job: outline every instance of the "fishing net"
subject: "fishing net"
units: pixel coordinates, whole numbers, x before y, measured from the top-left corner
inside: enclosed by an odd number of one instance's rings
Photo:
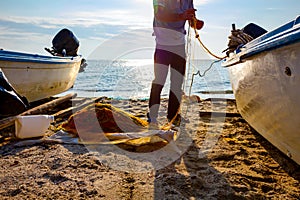
[[[145,130],[148,124],[146,121],[139,118],[129,113],[123,111],[109,104],[97,103],[90,105],[76,113],[70,116],[66,123],[62,123],[62,128],[66,131],[77,136],[79,135],[76,129],[76,126],[84,127],[85,131],[90,132],[101,132],[108,133],[137,132]],[[95,117],[95,113],[99,123],[99,126],[95,126],[94,121],[89,120]]]
[[[109,104],[94,103],[77,112],[70,116],[68,120],[61,125],[61,129],[66,132],[73,135],[75,137],[79,137],[81,143],[90,144],[114,144],[123,145],[124,148],[130,148],[127,146],[132,146],[139,147],[147,145],[151,145],[151,148],[143,148],[143,151],[153,150],[153,147],[161,148],[163,146],[167,144],[172,140],[175,140],[175,132],[171,130],[148,130],[148,122]]]

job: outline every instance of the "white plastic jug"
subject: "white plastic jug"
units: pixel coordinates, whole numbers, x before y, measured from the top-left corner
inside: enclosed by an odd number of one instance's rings
[[[48,115],[29,115],[27,116],[18,116],[16,120],[15,121],[15,133],[16,137],[22,139],[26,138],[30,138],[44,136],[45,132],[46,132],[50,125],[50,123],[54,121],[54,116]]]

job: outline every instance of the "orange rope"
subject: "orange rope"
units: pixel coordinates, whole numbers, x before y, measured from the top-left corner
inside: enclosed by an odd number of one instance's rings
[[[200,38],[200,36],[196,28],[197,19],[195,19],[191,21],[190,24],[193,29],[194,29],[195,35],[195,36],[198,40],[203,49],[209,54],[217,59],[222,60],[225,58],[226,58],[226,56],[222,57],[216,55],[209,50],[203,43]]]

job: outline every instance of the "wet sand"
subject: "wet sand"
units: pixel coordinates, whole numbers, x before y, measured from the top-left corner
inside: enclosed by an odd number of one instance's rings
[[[91,152],[91,147],[82,145],[39,142],[24,145],[24,141],[12,140],[7,142],[5,138],[13,130],[8,129],[2,134],[0,152],[0,199],[137,199],[275,199],[300,199],[300,166],[288,158],[250,127],[237,112],[234,100],[227,100],[217,99],[197,101],[196,96],[190,101],[184,100],[182,108],[182,115],[187,121],[181,124],[179,131],[180,135],[176,143],[164,152],[169,155],[170,160],[159,161],[160,165],[152,161],[152,167],[134,158],[159,155],[153,152],[149,154],[139,153],[132,159],[134,164],[122,161],[128,159],[118,151],[99,145],[97,147],[98,152]],[[147,101],[135,100],[113,100],[103,99],[113,105],[139,117],[144,118],[147,112],[148,106]],[[162,126],[166,121],[164,114],[167,107],[167,100],[162,100],[160,122]],[[67,118],[59,119],[47,134],[52,135],[57,125]]]

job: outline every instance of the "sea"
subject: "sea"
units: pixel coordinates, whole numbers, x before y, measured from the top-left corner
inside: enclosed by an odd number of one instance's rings
[[[73,92],[77,93],[77,97],[96,97],[103,96],[116,99],[141,99],[145,100],[149,99],[150,90],[153,77],[153,59],[122,59],[120,60],[87,60],[87,66],[83,72],[79,73],[73,87],[63,94]],[[214,98],[227,98],[232,99],[234,98],[227,69],[221,66],[221,63],[214,60],[192,60],[187,63],[185,80],[183,86],[184,93],[187,95],[198,95],[201,99]],[[170,80],[169,75],[161,95],[162,98],[167,98],[169,93]]]

